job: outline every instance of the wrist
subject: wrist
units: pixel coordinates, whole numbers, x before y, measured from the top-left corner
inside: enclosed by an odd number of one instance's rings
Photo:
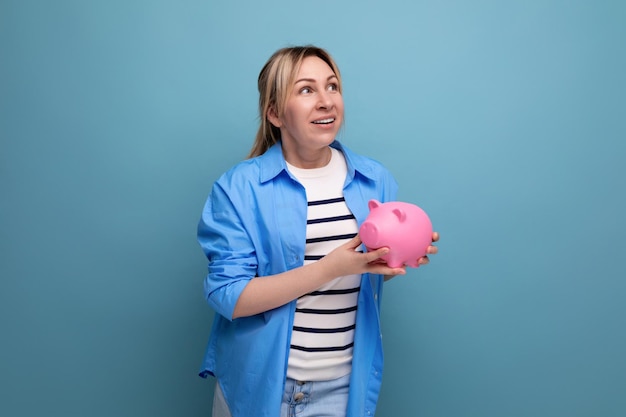
[[[317,273],[321,279],[325,282],[330,281],[342,275],[327,256],[325,256],[313,264],[310,265],[315,265],[318,269]]]

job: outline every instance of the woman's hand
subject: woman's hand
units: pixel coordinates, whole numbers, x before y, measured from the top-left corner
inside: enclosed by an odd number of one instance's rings
[[[356,274],[369,273],[387,275],[404,275],[406,272],[405,267],[391,268],[385,262],[380,262],[380,258],[388,253],[389,249],[385,247],[363,253],[356,250],[363,243],[358,235],[348,242],[340,246],[332,251],[321,260],[325,263],[330,275],[335,277]]]
[[[429,245],[427,249],[427,255],[430,254],[437,254],[438,252],[438,248],[433,245]],[[425,265],[429,263],[429,259],[428,256],[424,256],[418,259],[418,265]],[[434,243],[436,243],[439,239],[439,233],[437,232],[433,232],[432,241]]]

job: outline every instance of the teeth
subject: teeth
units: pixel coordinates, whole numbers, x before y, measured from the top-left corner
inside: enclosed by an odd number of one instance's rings
[[[336,119],[332,118],[327,118],[329,119],[325,119],[314,121],[313,122],[313,123],[318,124],[326,124],[331,123]]]

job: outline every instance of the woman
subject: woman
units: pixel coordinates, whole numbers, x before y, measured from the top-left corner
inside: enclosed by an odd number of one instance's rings
[[[332,57],[325,50],[311,46],[282,48],[270,58],[258,76],[260,127],[249,159],[238,164],[217,180],[206,203],[198,229],[198,239],[209,261],[209,272],[205,282],[205,295],[216,314],[201,374],[215,376],[217,380],[213,416],[251,417],[305,416],[361,416],[374,414],[382,376],[382,351],[379,320],[380,295],[384,278],[405,274],[405,268],[392,268],[379,261],[388,248],[363,253],[357,229],[368,214],[367,202],[372,198],[383,202],[395,199],[397,186],[391,174],[377,162],[351,152],[335,140],[344,116],[340,73]],[[430,246],[427,253],[434,254],[438,248]],[[425,264],[429,258],[423,257],[418,263]]]

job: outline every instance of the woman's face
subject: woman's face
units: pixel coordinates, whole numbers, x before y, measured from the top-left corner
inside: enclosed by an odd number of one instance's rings
[[[283,147],[286,152],[295,152],[299,154],[312,154],[323,150],[334,141],[343,121],[344,108],[342,96],[339,90],[338,79],[328,64],[316,56],[311,56],[304,59],[297,74],[290,94],[285,104],[284,113],[281,117],[270,111],[268,115],[271,123],[280,129],[283,143]]]

